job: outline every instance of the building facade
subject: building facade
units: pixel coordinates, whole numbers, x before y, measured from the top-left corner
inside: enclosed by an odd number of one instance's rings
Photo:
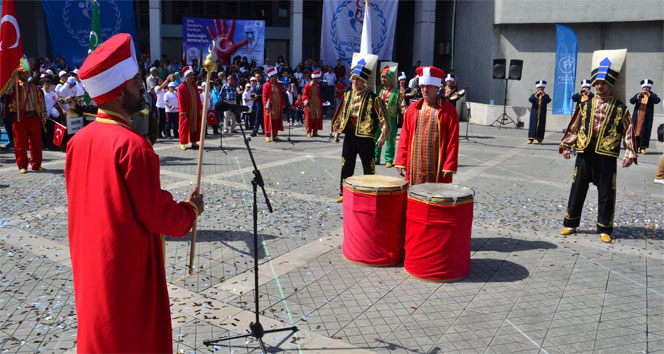
[[[575,31],[579,40],[579,51],[577,63],[577,82],[590,76],[591,57],[594,50],[628,48],[628,55],[622,74],[625,80],[625,89],[618,96],[629,97],[640,90],[639,82],[647,76],[655,81],[653,91],[664,95],[664,0],[558,0],[477,0],[399,1],[392,60],[400,63],[400,69],[412,76],[415,62],[421,61],[422,65],[435,65],[447,71],[453,69],[459,80],[459,86],[466,89],[471,102],[503,104],[505,80],[493,80],[492,75],[492,59],[520,59],[524,61],[521,81],[508,82],[507,105],[526,107],[536,80],[553,81],[555,61],[556,31],[555,24],[565,24]],[[182,55],[182,17],[202,17],[232,19],[257,19],[266,21],[265,56],[274,60],[281,54],[294,65],[305,58],[319,58],[323,2],[306,0],[282,1],[134,0],[138,52],[151,54],[153,60],[164,54],[169,58]],[[40,1],[22,0],[16,2],[24,49],[27,55],[36,57],[57,55],[49,42],[48,30]],[[664,114],[664,103],[656,106],[655,114]]]

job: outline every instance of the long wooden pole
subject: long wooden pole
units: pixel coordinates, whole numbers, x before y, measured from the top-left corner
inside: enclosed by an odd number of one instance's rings
[[[200,186],[202,171],[202,166],[204,150],[204,145],[207,126],[207,117],[209,97],[211,73],[216,70],[216,62],[212,53],[214,50],[214,41],[213,43],[213,49],[209,51],[204,63],[203,66],[207,73],[206,76],[206,84],[204,94],[204,100],[203,105],[199,147],[197,164],[196,185],[196,189],[200,191]],[[192,229],[192,234],[190,247],[189,270],[189,275],[193,274],[195,253],[196,236],[197,228],[197,220]]]

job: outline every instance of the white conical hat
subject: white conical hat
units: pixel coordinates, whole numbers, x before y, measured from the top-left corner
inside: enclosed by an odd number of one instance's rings
[[[613,88],[618,78],[626,58],[627,49],[620,49],[618,50],[602,50],[594,51],[592,59],[591,80],[592,84],[594,84],[596,80],[604,80]]]
[[[350,77],[351,79],[355,76],[360,78],[367,82],[367,86],[372,92],[376,93],[376,88],[375,84],[376,80],[376,73],[375,73],[378,60],[378,56],[371,54],[367,54],[353,53]]]

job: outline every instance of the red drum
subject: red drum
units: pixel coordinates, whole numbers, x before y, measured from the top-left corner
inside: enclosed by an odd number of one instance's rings
[[[345,258],[351,261],[374,266],[387,266],[397,264],[403,260],[406,217],[405,213],[408,185],[406,181],[398,178],[376,175],[349,176],[343,183],[343,227],[344,231],[343,246],[343,254]]]
[[[464,279],[470,272],[470,250],[473,215],[473,203],[474,193],[472,189],[458,185],[437,183],[425,183],[412,186],[409,190],[408,196],[404,267],[407,273],[416,277],[439,282],[449,282]]]

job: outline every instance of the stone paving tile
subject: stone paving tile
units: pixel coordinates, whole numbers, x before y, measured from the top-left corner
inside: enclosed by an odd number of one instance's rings
[[[619,171],[614,245],[599,244],[595,230],[597,192],[590,188],[579,233],[566,238],[558,235],[569,189],[573,162],[563,160],[556,152],[561,133],[549,133],[544,146],[525,146],[524,131],[471,126],[472,138],[461,143],[460,172],[454,179],[476,190],[470,276],[458,283],[426,283],[408,276],[400,266],[381,268],[364,267],[345,261],[339,246],[266,282],[259,287],[262,314],[288,326],[291,318],[302,330],[363,349],[385,352],[422,353],[457,352],[461,353],[602,352],[615,353],[664,351],[664,272],[663,241],[664,193],[650,182],[659,154],[640,156],[640,166]],[[167,280],[185,289],[249,310],[253,308],[253,291],[236,295],[213,288],[232,277],[252,278],[250,164],[241,140],[236,135],[224,141],[225,152],[218,148],[218,136],[207,140],[202,189],[206,196],[206,213],[199,219],[194,274],[188,277],[187,268],[190,236],[166,239]],[[293,129],[295,144],[269,144],[257,138],[252,143],[257,161],[262,168],[275,213],[269,216],[259,195],[259,230],[265,241],[258,249],[262,268],[270,258],[277,264],[289,261],[283,256],[342,227],[341,204],[331,203],[337,192],[340,144],[328,143],[326,138],[304,139],[301,129]],[[60,352],[75,346],[75,316],[71,270],[27,251],[31,246],[0,244],[0,352]],[[67,247],[66,210],[62,153],[45,153],[48,173],[29,173],[20,177],[12,167],[13,156],[0,149],[0,179],[0,205],[10,206],[0,211],[2,230],[22,229]],[[194,319],[183,315],[174,319],[174,352],[256,352],[258,344],[241,341],[209,348],[202,345],[202,340],[232,334],[205,319],[212,311]],[[196,171],[196,150],[179,151],[175,140],[155,145],[162,159],[161,183],[180,201],[190,191]],[[377,173],[396,176],[396,170],[377,165]]]

